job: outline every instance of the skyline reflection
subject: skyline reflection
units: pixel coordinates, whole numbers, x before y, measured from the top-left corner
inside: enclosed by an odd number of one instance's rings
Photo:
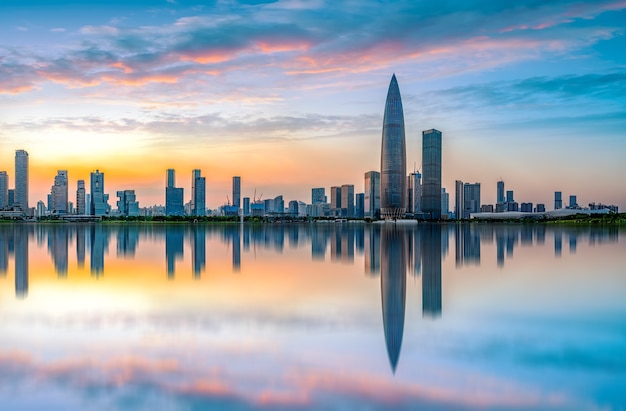
[[[193,278],[199,279],[207,267],[207,241],[213,238],[226,245],[231,255],[231,272],[239,272],[243,261],[256,255],[257,250],[267,249],[282,255],[286,245],[292,250],[309,247],[312,261],[329,261],[351,265],[355,264],[355,256],[363,256],[363,271],[368,277],[381,275],[381,250],[398,242],[392,239],[382,240],[381,233],[387,224],[350,224],[214,225],[162,225],[38,224],[4,224],[0,229],[0,276],[5,276],[12,258],[16,272],[16,293],[26,298],[28,289],[29,242],[34,236],[38,244],[46,244],[55,272],[59,278],[66,278],[70,264],[69,249],[75,249],[75,266],[82,269],[89,254],[89,271],[95,279],[105,274],[105,260],[109,257],[109,243],[114,240],[118,258],[133,258],[146,243],[164,244],[165,268],[169,280],[175,279],[178,264],[184,260],[186,248],[191,256],[190,272]],[[447,254],[448,236],[453,235],[455,265],[458,269],[465,266],[481,266],[481,248],[495,243],[497,267],[503,268],[506,260],[513,259],[515,247],[543,246],[547,236],[552,236],[554,245],[554,258],[561,258],[564,238],[571,254],[576,254],[581,241],[591,245],[618,242],[620,230],[616,227],[553,227],[541,225],[437,224],[408,224],[397,228],[403,233],[400,240],[406,249],[402,254],[404,271],[407,275],[422,276],[423,292],[423,315],[435,317],[441,315],[441,265]]]
[[[224,409],[292,408],[323,409],[329,404],[347,404],[348,409],[471,409],[618,409],[624,398],[624,362],[619,354],[626,348],[624,290],[625,286],[622,230],[609,227],[560,227],[533,225],[449,224],[261,224],[257,225],[147,224],[19,224],[0,224],[0,366],[19,394],[3,383],[0,396],[10,409],[42,409],[41,404],[29,407],[27,392],[35,381],[41,388],[37,394],[61,409],[137,409],[123,403],[107,402],[130,391],[156,402],[138,409],[155,409],[163,398],[174,409],[190,409],[188,400],[198,401],[200,410],[221,403]],[[92,391],[85,386],[100,389],[103,407],[90,405]],[[554,244],[559,238],[564,249],[560,256],[555,255]],[[485,387],[479,398],[475,387]]]

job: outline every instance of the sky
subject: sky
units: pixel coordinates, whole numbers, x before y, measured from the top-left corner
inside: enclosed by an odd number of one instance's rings
[[[570,195],[577,195],[578,203],[602,202],[626,209],[626,98],[626,1],[438,1],[216,1],[160,0],[146,1],[5,1],[0,2],[0,170],[7,170],[13,187],[15,149],[26,149],[30,156],[30,206],[46,198],[58,169],[68,170],[72,199],[78,178],[89,181],[89,173],[97,169],[105,173],[105,190],[111,194],[110,204],[115,207],[115,191],[134,188],[141,206],[164,203],[165,169],[176,168],[177,185],[185,188],[185,200],[189,201],[192,169],[199,168],[207,179],[207,207],[214,208],[225,203],[232,190],[231,176],[242,176],[242,196],[311,201],[311,188],[355,184],[355,192],[363,192],[365,171],[380,169],[380,147],[385,96],[393,72],[397,77],[404,105],[408,172],[421,168],[421,131],[434,128],[443,132],[443,182],[454,205],[454,181],[481,182],[482,204],[496,202],[496,182],[501,179],[519,202],[544,203],[551,210],[555,191],[562,191],[565,204]]]

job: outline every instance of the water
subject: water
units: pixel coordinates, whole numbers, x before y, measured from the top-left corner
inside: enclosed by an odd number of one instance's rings
[[[613,227],[564,227],[540,225],[452,224],[447,225],[327,224],[300,225],[254,225],[0,224],[0,408],[10,410],[189,410],[216,409],[420,409],[447,410],[487,409],[626,410],[626,232]]]

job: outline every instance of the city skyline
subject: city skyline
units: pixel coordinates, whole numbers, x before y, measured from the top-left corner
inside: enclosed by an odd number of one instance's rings
[[[164,204],[162,171],[175,168],[187,202],[190,198],[193,169],[200,169],[206,177],[207,207],[221,206],[231,192],[231,176],[242,176],[241,197],[252,197],[255,189],[269,199],[282,194],[285,200],[308,200],[311,188],[354,183],[356,193],[363,192],[363,173],[379,168],[383,99],[389,76],[395,71],[403,87],[408,172],[421,168],[421,131],[435,128],[443,133],[442,186],[453,194],[455,180],[480,182],[482,203],[496,203],[496,182],[502,179],[520,201],[552,205],[555,190],[576,197],[581,206],[597,201],[626,208],[626,196],[620,178],[626,171],[621,159],[626,152],[624,92],[624,26],[626,2],[605,1],[583,4],[566,1],[548,5],[509,6],[480,2],[434,8],[418,2],[398,2],[383,8],[368,2],[358,10],[335,4],[282,2],[248,5],[232,3],[198,8],[186,1],[147,6],[145,2],[109,3],[83,9],[57,2],[54,7],[35,1],[0,6],[2,24],[0,40],[0,169],[8,172],[9,188],[14,188],[14,150],[24,149],[29,155],[29,207],[46,198],[58,170],[67,170],[70,193],[97,168],[106,174],[107,194],[134,188],[140,205]]]

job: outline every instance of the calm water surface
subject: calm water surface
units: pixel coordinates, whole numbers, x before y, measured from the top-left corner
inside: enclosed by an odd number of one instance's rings
[[[0,224],[0,409],[20,410],[388,409],[479,410],[626,410],[626,231],[611,227],[569,227],[473,224],[455,225],[336,224],[232,226],[208,225]]]

